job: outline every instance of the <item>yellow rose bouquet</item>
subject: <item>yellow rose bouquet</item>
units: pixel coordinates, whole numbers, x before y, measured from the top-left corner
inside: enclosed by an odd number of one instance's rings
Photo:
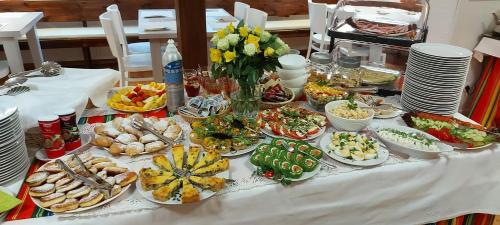
[[[236,27],[231,23],[225,28],[218,31],[211,40],[213,46],[210,50],[210,59],[212,63],[211,69],[212,75],[216,78],[226,76],[235,79],[238,83],[240,89],[236,96],[231,96],[232,100],[233,108],[237,113],[246,114],[252,114],[258,106],[256,87],[258,81],[264,73],[264,71],[276,71],[276,67],[281,67],[278,57],[288,53],[291,48],[275,35],[263,30],[259,27],[250,28],[245,25],[243,20]]]

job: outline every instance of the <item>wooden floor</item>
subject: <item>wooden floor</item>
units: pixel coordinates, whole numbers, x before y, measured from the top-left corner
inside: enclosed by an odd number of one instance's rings
[[[493,225],[500,225],[500,215],[497,215],[494,220]]]

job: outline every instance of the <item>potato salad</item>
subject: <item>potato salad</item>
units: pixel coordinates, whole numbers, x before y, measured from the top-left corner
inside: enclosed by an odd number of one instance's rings
[[[333,115],[347,119],[351,119],[355,120],[362,119],[366,119],[369,117],[369,113],[367,110],[359,108],[356,103],[353,103],[345,102],[331,109],[330,111]]]

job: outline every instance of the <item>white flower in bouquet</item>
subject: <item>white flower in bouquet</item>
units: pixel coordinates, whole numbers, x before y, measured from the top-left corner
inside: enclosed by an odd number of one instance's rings
[[[220,39],[217,43],[217,48],[221,50],[227,50],[229,47],[229,40],[228,42],[227,38],[224,38]]]
[[[260,40],[265,43],[266,42],[270,40],[268,39],[270,39],[272,35],[268,32],[267,31],[263,31],[261,35]]]
[[[289,46],[286,44],[283,45],[274,52],[279,56],[281,56],[288,53],[290,50]]]
[[[210,40],[212,44],[216,46],[219,40],[219,39],[218,35],[214,35],[211,39],[212,40]]]
[[[228,36],[226,37],[230,45],[233,46],[237,45],[239,41],[239,35],[237,34],[228,34],[230,35],[226,35]]]
[[[256,52],[257,51],[256,47],[253,43],[249,43],[244,46],[244,51],[245,55],[249,56],[253,56]]]

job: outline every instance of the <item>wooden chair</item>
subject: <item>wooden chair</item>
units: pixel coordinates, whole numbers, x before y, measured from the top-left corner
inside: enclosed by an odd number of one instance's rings
[[[306,58],[309,58],[312,50],[314,50],[322,52],[326,52],[330,42],[330,38],[327,34],[327,5],[324,3],[315,3],[310,0],[308,0],[308,6],[310,25],[310,33],[309,44],[307,53]],[[319,47],[317,46],[319,43]]]
[[[247,11],[250,7],[250,5],[240,2],[235,2],[234,5],[234,17],[238,19],[239,20],[247,20],[246,15],[247,17]]]
[[[151,71],[152,69],[151,54],[146,53],[144,54],[137,54],[125,55],[119,41],[118,34],[113,24],[113,17],[112,12],[105,12],[99,16],[100,21],[106,36],[107,41],[110,48],[113,56],[117,59],[118,63],[118,67],[121,74],[121,80],[120,82],[121,86],[128,86],[128,82],[146,82],[153,81],[153,77],[141,78],[130,78],[129,75],[130,72],[136,72]]]
[[[265,27],[267,20],[268,15],[266,12],[256,9],[252,8],[248,8],[247,11],[246,18],[247,16],[246,24],[250,27],[257,27],[257,26],[263,29],[265,29]]]
[[[124,53],[124,55],[135,54],[139,54],[150,53],[150,46],[149,42],[140,42],[128,44],[126,35],[124,29],[122,17],[118,7],[116,4],[112,4],[106,8],[108,12],[111,12],[112,16],[113,24],[117,32],[119,41],[122,46]]]

